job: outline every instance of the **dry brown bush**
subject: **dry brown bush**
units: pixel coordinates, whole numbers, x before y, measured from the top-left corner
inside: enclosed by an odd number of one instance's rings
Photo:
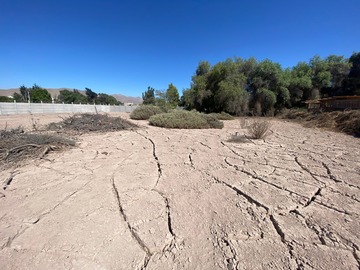
[[[129,121],[120,117],[110,117],[105,114],[76,114],[69,117],[63,119],[63,121],[55,123],[48,124],[48,130],[63,131],[74,131],[83,133],[90,132],[106,132],[124,130],[137,128],[137,126]]]
[[[312,127],[323,128],[331,130],[343,132],[355,136],[360,137],[360,110],[345,111],[323,112],[308,112],[304,110],[290,110],[280,117],[297,121],[301,123],[306,127]]]
[[[248,132],[250,137],[254,139],[263,139],[267,136],[269,135],[271,125],[269,121],[263,120],[255,120],[248,128]]]

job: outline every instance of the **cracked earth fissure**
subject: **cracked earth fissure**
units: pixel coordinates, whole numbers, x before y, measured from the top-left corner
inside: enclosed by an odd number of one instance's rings
[[[137,243],[140,247],[145,253],[145,256],[144,261],[140,269],[145,269],[147,266],[150,260],[152,255],[149,249],[144,242],[137,233],[128,220],[127,215],[126,215],[122,206],[120,196],[115,184],[114,179],[114,177],[111,178],[111,183],[114,194],[117,201],[117,205],[118,205],[120,215],[127,226],[130,232],[132,237]]]
[[[250,196],[234,186],[233,186],[229,184],[224,181],[221,180],[216,177],[213,177],[214,181],[217,183],[224,185],[229,188],[236,192],[237,194],[242,196],[243,197],[249,202],[252,204],[256,204],[255,205],[264,209],[268,212],[271,209],[265,205],[256,200]]]
[[[308,207],[311,203],[315,201],[316,197],[319,196],[322,190],[322,188],[319,188],[315,193],[308,201],[305,205],[304,207]]]
[[[277,189],[281,190],[286,191],[291,194],[294,194],[302,198],[306,198],[307,200],[307,197],[302,194],[296,192],[291,190],[268,181],[261,177],[246,170],[242,168],[240,168],[236,165],[229,163],[226,158],[225,159],[225,163],[239,171],[251,177],[264,183],[274,187]]]
[[[313,173],[304,165],[300,162],[297,156],[296,155],[294,159],[298,166],[309,174],[312,178],[318,182],[323,183],[321,184],[325,184],[317,178],[314,173]]]
[[[194,168],[194,164],[191,152],[188,156],[191,166],[192,167]]]
[[[158,178],[156,182],[155,187],[157,186],[162,175],[162,170],[161,165],[159,161],[159,159],[156,152],[156,146],[153,140],[150,138],[136,131],[137,134],[149,141],[152,145],[152,153],[154,158],[157,165],[158,173]]]
[[[281,229],[279,224],[274,217],[273,214],[269,214],[270,210],[267,206],[259,202],[250,196],[243,192],[237,188],[221,180],[216,177],[213,177],[213,178],[217,184],[218,183],[224,185],[229,188],[230,188],[234,191],[239,195],[243,196],[249,203],[253,204],[266,210],[268,214],[268,216],[275,230],[279,236],[281,241],[286,247],[289,253],[291,259],[293,259],[298,265],[299,269],[299,265],[293,253],[293,248],[291,244],[285,239],[285,234],[282,229]]]
[[[322,166],[325,168],[330,179],[337,183],[341,182],[343,181],[338,180],[331,172],[330,167],[329,169],[328,165],[323,162],[322,161]]]

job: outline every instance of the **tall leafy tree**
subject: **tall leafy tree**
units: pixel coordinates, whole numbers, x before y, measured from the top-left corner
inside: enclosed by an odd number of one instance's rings
[[[356,52],[358,53],[353,53],[349,59],[349,63],[351,66],[346,84],[346,93],[350,95],[360,95],[360,52]]]
[[[330,82],[330,87],[324,88],[322,92],[322,95],[332,96],[336,95],[340,95],[344,94],[343,88],[345,81],[347,78],[349,74],[351,66],[351,64],[348,59],[344,58],[343,56],[331,55],[324,60],[328,63],[328,68],[331,75]]]
[[[94,103],[97,97],[97,93],[88,88],[85,88],[85,93],[87,97],[87,99],[89,103]]]
[[[24,99],[22,95],[16,92],[13,94],[13,99],[17,102],[24,102]]]
[[[321,58],[321,57],[317,55],[310,59],[310,66],[312,70],[312,85],[313,87],[311,92],[308,98],[311,99],[315,99],[320,98],[321,90],[325,88],[327,88],[331,86],[331,74],[329,70],[329,63]]]
[[[20,89],[20,93],[22,97],[21,100],[16,100],[18,101],[22,101],[26,102],[29,101],[30,97],[30,89],[26,87],[23,85],[18,89]]]
[[[143,104],[146,105],[152,104],[154,105],[156,104],[155,93],[155,89],[149,86],[147,90],[143,93],[142,94]]]
[[[310,66],[305,62],[299,62],[296,66],[291,69],[290,82],[289,84],[290,100],[292,106],[299,106],[297,107],[303,106],[302,101],[309,99],[312,95],[312,70]]]
[[[67,104],[71,104],[72,103],[76,104],[83,103],[83,104],[88,102],[87,97],[82,94],[78,90],[74,89],[73,91],[65,90],[61,90],[58,97],[58,101],[63,102]]]
[[[34,84],[31,89],[30,92],[30,100],[35,103],[39,103],[41,102],[48,103],[52,102],[52,99],[50,93],[45,89],[41,87],[36,84]]]
[[[101,104],[114,105],[118,105],[121,103],[114,97],[104,93],[99,93],[101,94],[98,94],[96,99],[95,102],[97,104]]]
[[[171,83],[170,83],[166,92],[165,97],[166,95],[166,101],[171,105],[169,106],[174,107],[178,106],[180,99],[178,89]]]

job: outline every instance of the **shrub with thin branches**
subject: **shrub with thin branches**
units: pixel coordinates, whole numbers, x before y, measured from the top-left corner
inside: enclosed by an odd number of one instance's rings
[[[254,122],[248,127],[248,132],[250,137],[254,139],[263,139],[267,136],[269,135],[271,125],[269,121],[263,120],[262,121],[258,120]]]

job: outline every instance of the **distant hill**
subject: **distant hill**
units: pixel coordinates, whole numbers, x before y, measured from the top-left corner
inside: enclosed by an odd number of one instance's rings
[[[138,104],[142,103],[142,98],[140,97],[135,97],[127,96],[120,94],[113,94],[112,96],[116,98],[119,101],[123,103],[131,103]],[[20,92],[19,88],[13,88],[9,89],[0,89],[0,96],[12,96],[15,92],[20,94]],[[70,88],[46,88],[49,92],[53,98],[57,98],[61,90],[67,90],[71,91],[74,89]],[[85,95],[85,90],[79,90],[81,93]]]
[[[119,101],[123,103],[130,103],[139,104],[143,102],[142,98],[140,97],[135,97],[127,96],[120,94],[113,94],[112,96],[116,98]]]

